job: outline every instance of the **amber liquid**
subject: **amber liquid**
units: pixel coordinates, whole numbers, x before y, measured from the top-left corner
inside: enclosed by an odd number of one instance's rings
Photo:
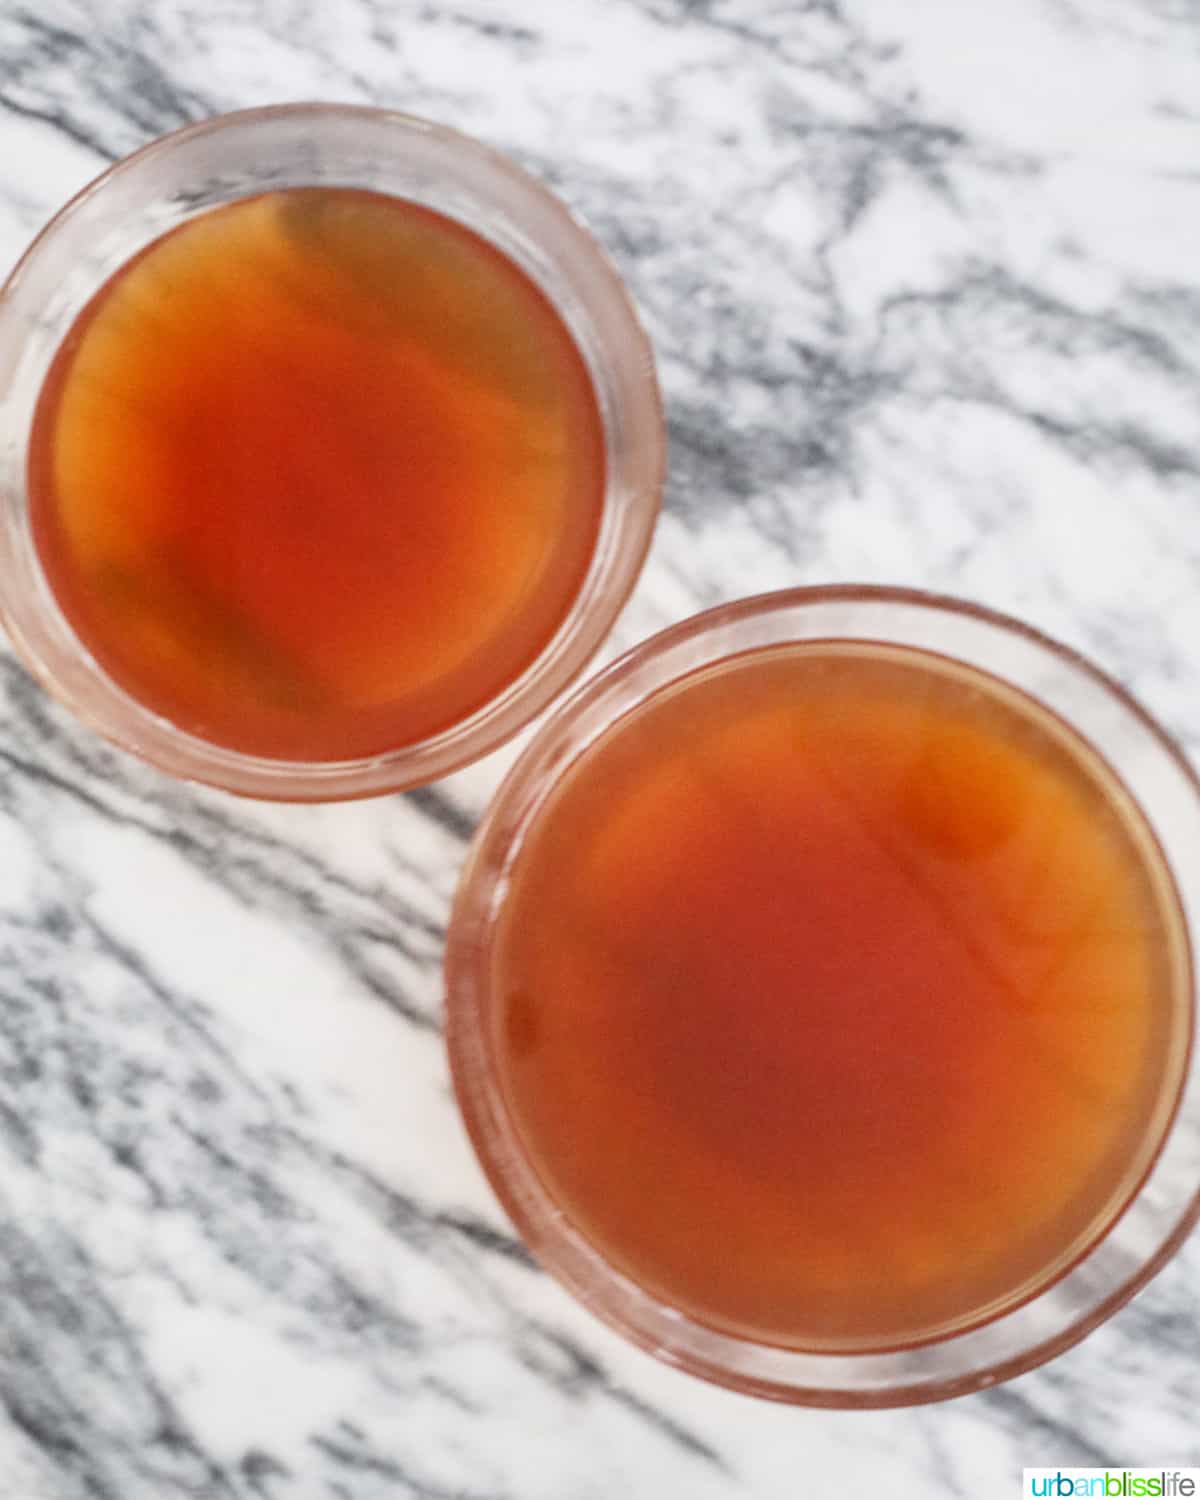
[[[665,1301],[720,1329],[794,1347],[845,1349],[910,1346],[996,1315],[1044,1286],[1109,1229],[1152,1160],[1169,1120],[1186,1055],[1187,961],[1174,889],[1139,814],[1102,762],[1056,720],[994,681],[926,655],[884,648],[810,644],[738,656],[653,697],[586,752],[538,815],[516,859],[496,948],[494,983],[504,1000],[495,1036],[504,1093],[538,1173],[570,1219],[615,1265]]]
[[[73,628],[105,670],[134,697],[189,731],[244,752],[328,762],[410,744],[460,721],[511,684],[548,644],[577,594],[595,548],[604,483],[603,428],[583,357],[558,314],[519,267],[465,228],[415,204],[355,190],[291,189],[215,209],[166,235],[119,272],[85,310],[58,354],[36,412],[29,476],[35,538],[50,585]]]

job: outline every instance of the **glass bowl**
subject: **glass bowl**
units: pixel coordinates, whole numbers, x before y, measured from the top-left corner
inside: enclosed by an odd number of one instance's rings
[[[35,240],[0,291],[0,617],[21,657],[44,687],[96,731],[165,771],[242,794],[284,800],[321,800],[377,794],[425,783],[486,754],[536,715],[579,673],[604,638],[634,584],[651,539],[661,490],[666,440],[652,351],[618,275],[594,239],[546,189],[504,157],[459,133],[396,112],[303,103],[225,115],[161,138],[105,172],[61,211]],[[90,298],[135,254],[170,229],[214,207],[270,190],[315,185],[365,188],[413,201],[460,221],[509,256],[545,293],[575,338],[595,388],[604,428],[606,482],[598,539],[587,574],[565,618],[542,652],[510,686],[465,719],[426,739],[356,760],[303,763],[242,754],[185,732],[129,696],[106,675],[69,626],[45,578],[32,537],[26,476],[31,428],[39,393],[55,352]]]
[[[994,1384],[1051,1359],[1107,1319],[1164,1265],[1200,1215],[1200,1078],[1189,1068],[1197,1021],[1192,960],[1200,900],[1200,784],[1177,747],[1118,685],[1077,655],[1017,621],[966,604],[914,591],[831,586],[746,599],[699,615],[638,646],[579,689],[541,729],[508,776],[477,833],[454,904],[445,967],[449,1059],[458,1099],[474,1147],[494,1190],[525,1240],[544,1266],[599,1317],[655,1356],[696,1375],[751,1394],[814,1407],[885,1407],[944,1399]],[[1189,1012],[1176,1056],[1179,1093],[1159,1097],[1165,1135],[1133,1195],[1105,1235],[1027,1298],[948,1336],[906,1347],[846,1352],[785,1347],[721,1331],[657,1298],[605,1260],[541,1180],[505,1102],[492,1027],[500,1000],[492,980],[494,948],[512,872],[529,829],[579,757],[617,721],[684,676],[740,653],[799,642],[863,642],[914,649],[984,672],[1054,714],[1098,755],[1139,808],[1174,884],[1180,915],[1178,974]]]

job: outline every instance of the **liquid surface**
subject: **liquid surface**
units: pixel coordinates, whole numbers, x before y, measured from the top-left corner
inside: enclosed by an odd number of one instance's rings
[[[1153,1158],[1173,1105],[1185,1053],[1187,970],[1173,890],[1139,818],[1103,765],[1051,718],[988,679],[913,652],[814,645],[754,652],[683,681],[620,722],[585,754],[539,815],[517,857],[495,953],[496,1043],[507,1102],[540,1176],[571,1220],[613,1263],[662,1299],[721,1329],[799,1348],[908,1346],[990,1316],[1045,1285],[1108,1228]]]
[[[31,452],[30,483],[35,539],[51,586],[75,631],[107,672],[132,695],[190,732],[245,752],[314,760],[339,760],[415,742],[462,719],[513,682],[548,643],[578,592],[595,546],[604,484],[603,431],[593,388],[572,336],[543,295],[513,263],[463,227],[410,203],[353,189],[291,189],[215,209],[166,235],[121,270],[95,298],[61,348],[40,399]]]

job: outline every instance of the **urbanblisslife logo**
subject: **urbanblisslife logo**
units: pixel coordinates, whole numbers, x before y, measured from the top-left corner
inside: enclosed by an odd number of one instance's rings
[[[1022,1499],[1078,1500],[1082,1497],[1103,1497],[1107,1500],[1132,1500],[1136,1497],[1152,1497],[1156,1500],[1169,1500],[1173,1497],[1200,1497],[1200,1468],[1175,1469],[1147,1468],[1117,1469],[1084,1468],[1062,1469],[1027,1469],[1023,1471]]]

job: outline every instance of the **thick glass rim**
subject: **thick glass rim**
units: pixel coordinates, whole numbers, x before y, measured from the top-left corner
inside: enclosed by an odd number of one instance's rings
[[[746,1394],[815,1407],[876,1408],[912,1405],[960,1396],[1018,1375],[1060,1354],[1111,1316],[1164,1266],[1200,1217],[1200,1074],[1192,1067],[1198,1022],[1194,962],[1200,917],[1200,781],[1176,744],[1120,684],[1068,647],[1017,620],[973,604],[916,590],[835,585],[758,596],[706,611],[643,642],[582,686],[546,722],[513,767],[477,831],[454,902],[445,960],[447,1045],[453,1082],[468,1133],[491,1186],[534,1254],[575,1296],[618,1332],[665,1362]],[[1190,1013],[1181,1052],[1181,1081],[1159,1147],[1134,1192],[1105,1234],[1032,1295],[991,1318],[931,1342],[883,1351],[819,1352],[778,1346],[721,1333],[655,1298],[605,1260],[555,1203],[525,1151],[502,1094],[491,1039],[491,947],[514,861],[531,824],[562,778],[592,743],[646,699],[689,673],[745,651],[806,641],[863,643],[914,648],[980,670],[1037,702],[1081,738],[1125,789],[1158,844],[1181,911],[1184,976]]]
[[[619,274],[592,234],[553,193],[501,153],[453,129],[396,111],[343,104],[297,103],[227,113],[160,137],[109,167],[66,204],[37,235],[0,288],[0,586],[0,619],[21,659],[47,690],[101,735],[168,773],[244,795],[280,800],[333,800],[380,794],[424,784],[480,758],[519,731],[571,683],[602,643],[638,577],[653,535],[665,469],[665,423],[651,345]],[[214,206],[275,188],[316,184],[371,188],[422,203],[464,223],[509,255],[541,288],[569,327],[584,357],[602,410],[607,474],[599,536],[585,579],[558,631],[518,679],[468,717],[431,737],[370,756],[342,761],[304,762],[243,754],[188,733],[134,699],[107,676],[68,625],[43,574],[30,533],[25,468],[32,414],[51,358],[83,305],[128,258],[167,230]]]

